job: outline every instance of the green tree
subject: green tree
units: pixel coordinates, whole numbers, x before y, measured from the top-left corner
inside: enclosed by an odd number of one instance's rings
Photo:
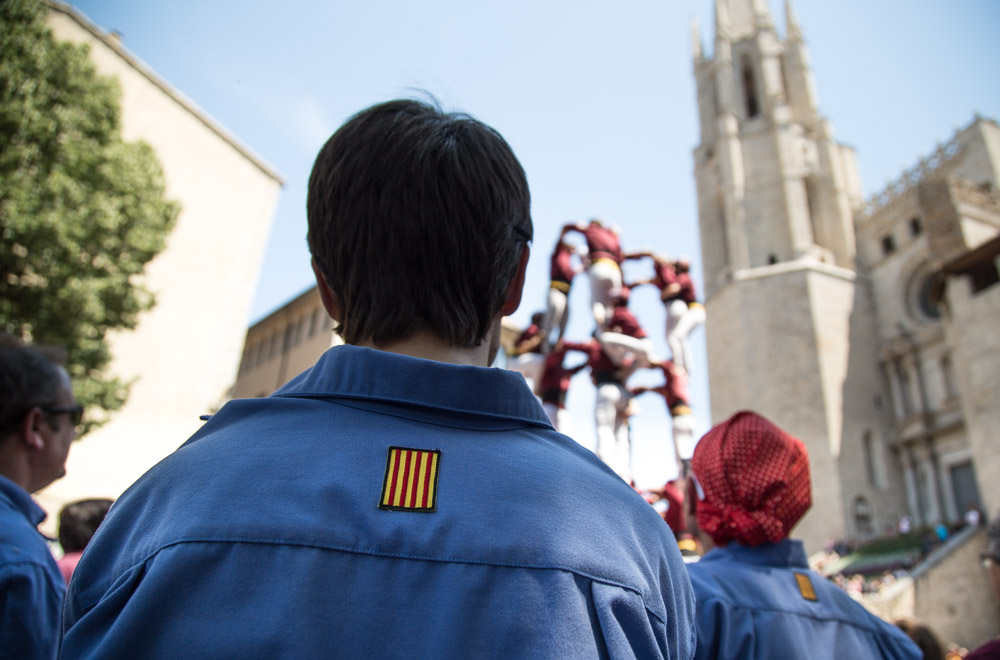
[[[107,373],[111,356],[105,339],[109,331],[134,329],[141,313],[154,305],[154,296],[142,283],[143,268],[162,249],[179,213],[179,204],[166,199],[162,169],[151,146],[143,142],[124,142],[120,126],[120,87],[115,79],[99,76],[89,58],[89,47],[56,41],[45,23],[48,8],[37,0],[0,0],[0,329],[37,343],[65,347],[68,357],[67,365],[79,401],[92,412],[103,409],[103,417],[124,405],[130,384]]]

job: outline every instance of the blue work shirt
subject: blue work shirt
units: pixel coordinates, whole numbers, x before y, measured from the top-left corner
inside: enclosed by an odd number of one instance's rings
[[[687,574],[671,533],[650,506],[588,450],[553,430],[521,375],[501,370],[445,364],[346,345],[329,349],[316,365],[267,398],[230,401],[180,449],[153,468],[116,502],[74,574],[64,612],[63,657],[197,658],[202,657],[600,657],[689,658],[694,648],[694,602]],[[431,478],[411,480],[403,475],[425,474]],[[406,473],[409,460],[420,469]]]
[[[59,635],[59,615],[65,591],[64,581],[46,542],[37,527],[46,517],[45,513],[21,487],[5,477],[0,476],[0,658],[23,660],[54,657]]]
[[[688,566],[697,601],[698,644],[696,658],[742,659],[833,658],[882,658],[919,659],[922,655],[919,649],[899,628],[877,618],[833,583],[809,569],[803,545],[800,541],[786,539],[778,543],[749,547],[734,543],[711,550],[698,562]]]

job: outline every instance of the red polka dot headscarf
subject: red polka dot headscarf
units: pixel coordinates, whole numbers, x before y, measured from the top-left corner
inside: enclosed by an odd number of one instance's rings
[[[696,514],[699,527],[710,536],[718,546],[734,540],[748,546],[779,542],[788,536],[791,529],[811,506],[811,491],[807,451],[802,443],[756,413],[743,411],[713,428],[697,443],[691,463],[691,469],[704,495],[696,504]]]

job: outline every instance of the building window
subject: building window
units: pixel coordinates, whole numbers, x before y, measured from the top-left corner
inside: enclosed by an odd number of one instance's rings
[[[747,116],[750,120],[760,115],[760,107],[755,83],[754,70],[749,58],[745,57],[742,60],[741,73]]]
[[[908,416],[913,413],[913,406],[911,388],[911,379],[907,368],[904,364],[897,365],[898,379],[898,384],[900,393],[902,409],[904,416]]]
[[[863,496],[857,496],[854,501],[853,510],[855,525],[858,534],[862,536],[872,536],[874,532],[872,509],[868,499]]]
[[[954,380],[954,374],[950,355],[945,355],[940,360],[940,368],[944,391],[947,398],[953,398],[956,394]]]
[[[994,263],[980,263],[968,272],[972,279],[974,293],[978,293],[1000,282],[1000,274]]]
[[[930,319],[939,319],[941,316],[941,311],[937,301],[933,295],[935,279],[932,275],[926,277],[920,285],[918,296],[918,302],[921,312]]]
[[[862,448],[864,455],[865,464],[869,485],[879,490],[885,490],[888,486],[884,470],[884,458],[882,441],[870,431],[865,431],[862,440]]]
[[[896,246],[894,238],[891,234],[883,237],[881,243],[882,251],[884,255],[888,255],[892,253],[896,250]]]
[[[909,220],[909,225],[911,236],[919,236],[922,232],[922,223],[919,217],[914,217]]]
[[[869,485],[875,486],[876,482],[876,474],[874,456],[874,451],[872,439],[872,435],[870,431],[866,431],[862,439],[862,446],[865,462],[866,471]]]

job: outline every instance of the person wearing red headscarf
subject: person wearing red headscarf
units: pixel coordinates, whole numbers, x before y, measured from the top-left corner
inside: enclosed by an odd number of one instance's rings
[[[788,538],[790,531],[812,504],[808,456],[803,443],[756,413],[743,411],[710,430],[697,444],[692,459],[688,495],[697,499],[687,523],[710,551],[697,563],[687,565],[697,600],[696,620],[698,641],[695,658],[921,658],[920,649],[898,628],[874,616],[834,584],[809,569],[803,543]]]

